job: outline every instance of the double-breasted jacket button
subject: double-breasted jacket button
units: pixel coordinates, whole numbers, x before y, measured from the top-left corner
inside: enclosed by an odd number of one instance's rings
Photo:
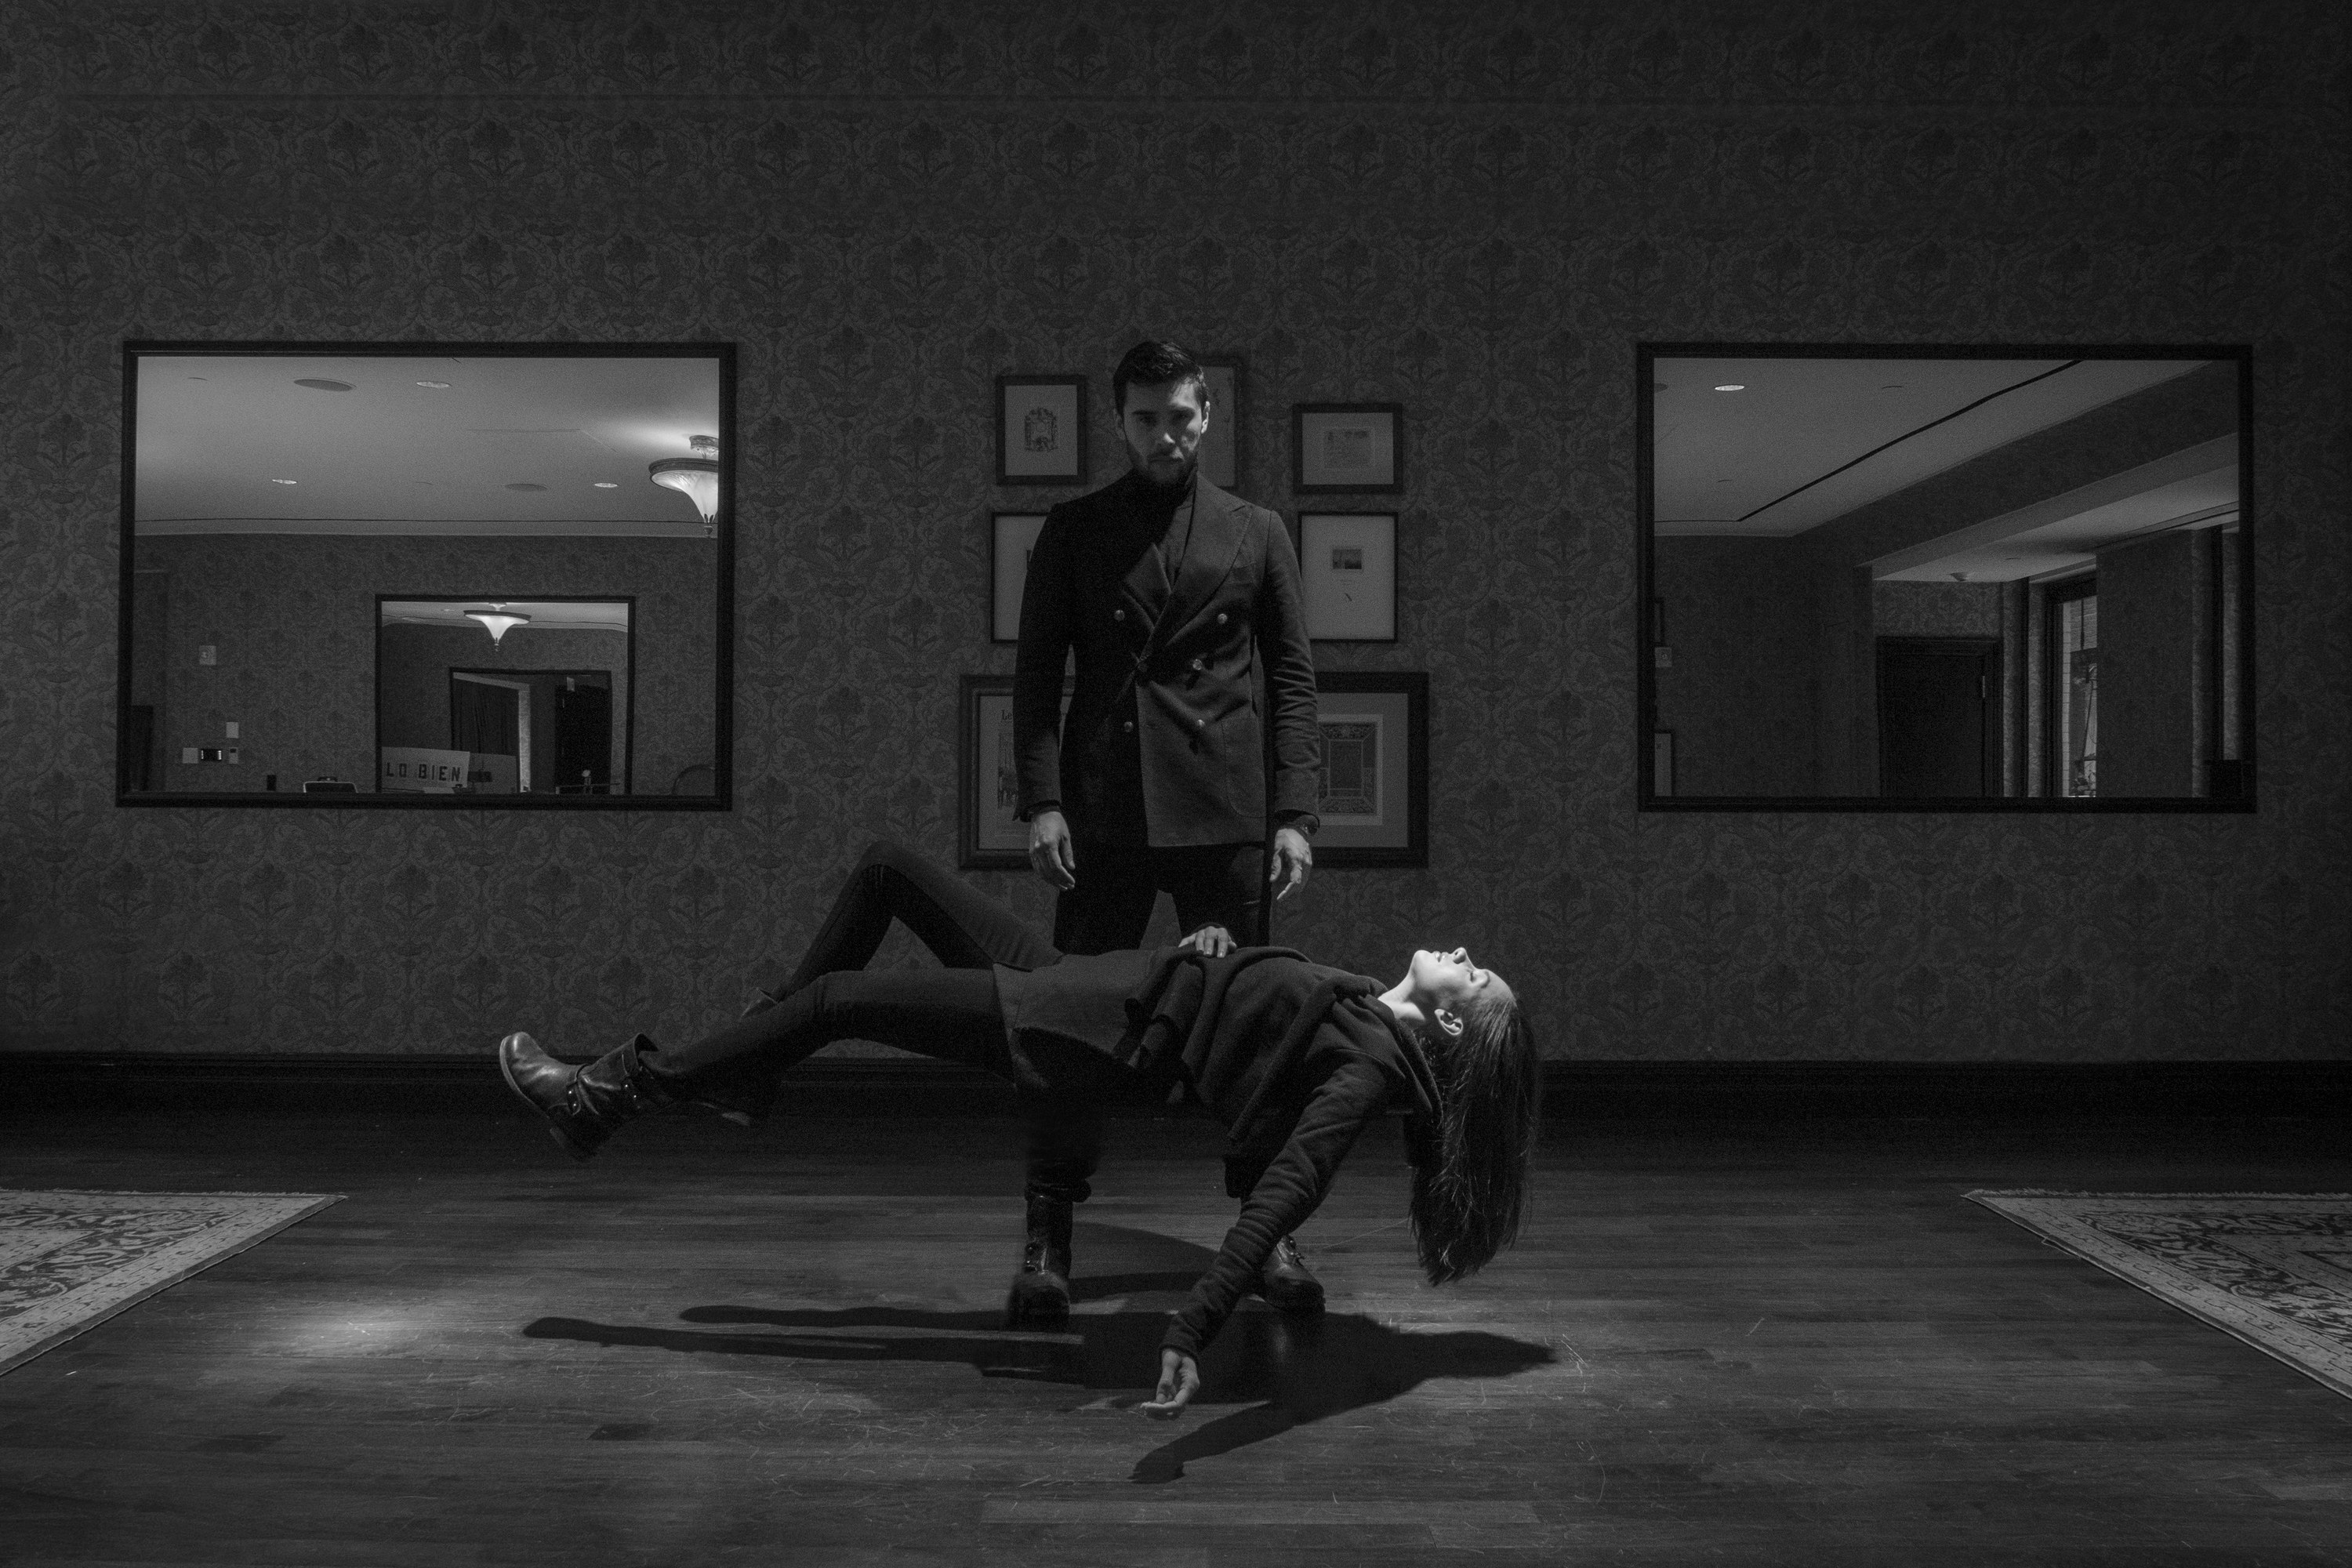
[[[1195,729],[1201,729],[1205,727],[1205,719],[1195,719]]]
[[[1227,614],[1221,612],[1216,616],[1216,623],[1219,625],[1223,625],[1227,623],[1228,617]]]
[[[1196,657],[1191,660],[1191,668],[1196,671],[1204,669],[1206,661],[1202,658]]]
[[[1128,732],[1133,732],[1135,729],[1135,724],[1133,720],[1124,721],[1122,726],[1123,730]]]
[[[1124,618],[1124,612],[1123,608],[1114,609],[1114,620],[1123,622]]]

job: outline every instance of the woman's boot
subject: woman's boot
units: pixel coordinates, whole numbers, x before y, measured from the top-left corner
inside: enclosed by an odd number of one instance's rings
[[[1286,1313],[1315,1314],[1324,1310],[1325,1289],[1307,1268],[1293,1236],[1284,1236],[1277,1243],[1263,1271],[1259,1294],[1273,1307]]]
[[[1066,1323],[1072,1301],[1070,1287],[1073,1206],[1069,1202],[1032,1195],[1026,1199],[1026,1235],[1021,1268],[1011,1286],[1007,1302],[1008,1328],[1058,1328]]]
[[[509,1089],[547,1120],[552,1138],[577,1160],[586,1161],[620,1123],[635,1115],[674,1105],[675,1098],[646,1072],[637,1058],[638,1046],[651,1043],[642,1035],[594,1061],[576,1068],[557,1060],[541,1049],[528,1033],[506,1036],[499,1047],[499,1066]]]

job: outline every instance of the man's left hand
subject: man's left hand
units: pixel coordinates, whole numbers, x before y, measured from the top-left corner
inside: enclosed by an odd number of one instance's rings
[[[1285,826],[1276,830],[1269,871],[1269,882],[1280,883],[1274,896],[1277,901],[1306,883],[1313,862],[1311,848],[1306,837],[1296,828]]]

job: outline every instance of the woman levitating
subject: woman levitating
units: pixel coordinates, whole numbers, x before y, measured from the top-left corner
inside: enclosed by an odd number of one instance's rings
[[[1069,1308],[1071,1205],[1088,1195],[1105,1109],[1123,1101],[1162,1101],[1181,1086],[1224,1124],[1226,1191],[1244,1204],[1216,1258],[1167,1331],[1152,1415],[1174,1415],[1199,1388],[1197,1356],[1251,1290],[1285,1310],[1320,1310],[1322,1295],[1289,1238],[1327,1194],[1335,1172],[1367,1123],[1391,1109],[1404,1111],[1413,1175],[1410,1207],[1422,1265],[1432,1284],[1456,1280],[1480,1268],[1516,1237],[1540,1105],[1537,1051],[1510,987],[1462,952],[1415,952],[1404,977],[1389,986],[1275,947],[1234,947],[1223,927],[1206,926],[1173,948],[1065,957],[987,897],[900,846],[877,843],[862,857],[803,962],[781,992],[731,1025],[686,1047],[657,1046],[645,1036],[577,1068],[548,1057],[526,1033],[507,1036],[498,1052],[508,1084],[547,1120],[559,1144],[584,1160],[628,1117],[651,1110],[693,1106],[747,1121],[769,1110],[785,1069],[837,1038],[868,1039],[982,1069],[1016,1085],[1032,1137],[1027,1244],[1007,1309],[1015,1326],[1063,1321]],[[864,973],[893,917],[906,924],[947,967]]]

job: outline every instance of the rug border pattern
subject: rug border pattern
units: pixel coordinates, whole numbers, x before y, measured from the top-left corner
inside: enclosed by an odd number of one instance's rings
[[[233,1233],[233,1239],[219,1240],[216,1232],[172,1243],[125,1273],[134,1276],[127,1284],[110,1279],[95,1281],[58,1300],[56,1307],[63,1308],[78,1297],[99,1300],[102,1304],[55,1327],[29,1329],[37,1337],[12,1346],[6,1324],[0,1322],[0,1376],[179,1283],[262,1242],[345,1198],[343,1194],[208,1191],[170,1192],[78,1189],[23,1189],[0,1187],[0,1199],[145,1199],[155,1205],[217,1199],[246,1199],[247,1215],[217,1228]]]
[[[2189,1205],[2224,1202],[2243,1205],[2288,1203],[2322,1205],[2352,1212],[2352,1193],[2068,1191],[2043,1189],[1980,1189],[1966,1193],[1967,1199],[2175,1308],[2233,1337],[2340,1394],[2352,1398],[2352,1345],[2325,1339],[2284,1317],[2195,1278],[2086,1224],[2081,1215],[2055,1205],[2105,1202]],[[2307,1360],[2283,1347],[2286,1344],[2307,1345]]]

